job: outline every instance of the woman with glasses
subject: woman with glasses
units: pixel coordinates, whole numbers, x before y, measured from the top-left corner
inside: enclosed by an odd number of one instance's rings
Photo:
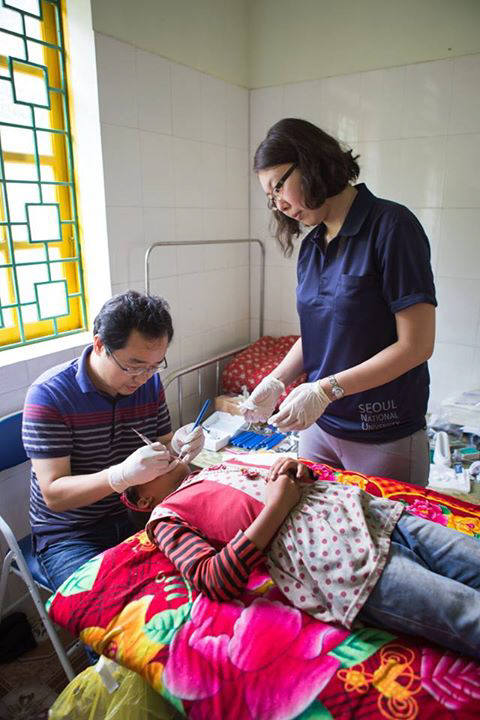
[[[203,429],[186,426],[173,433],[159,371],[167,367],[166,353],[174,332],[168,305],[162,298],[129,291],[107,300],[94,321],[93,344],[87,346],[79,358],[56,367],[40,376],[29,389],[25,403],[23,421],[23,440],[27,455],[32,459],[30,510],[34,549],[52,588],[56,589],[77,568],[89,559],[126,538],[136,530],[119,496],[128,487],[145,483],[170,471],[179,456],[188,463],[203,449]]]
[[[389,477],[423,486],[428,482],[429,460],[425,421],[429,391],[428,359],[433,352],[436,302],[428,240],[417,218],[405,206],[374,196],[363,183],[355,184],[360,172],[357,156],[315,125],[300,119],[284,119],[273,125],[255,153],[254,168],[271,209],[274,233],[286,256],[292,255],[294,239],[309,229],[301,243],[297,265],[297,305],[302,335],[281,363],[256,387],[243,409],[250,422],[269,419],[286,387],[304,370],[308,381],[294,389],[282,403],[271,421],[282,431],[300,431],[299,456],[334,466]]]

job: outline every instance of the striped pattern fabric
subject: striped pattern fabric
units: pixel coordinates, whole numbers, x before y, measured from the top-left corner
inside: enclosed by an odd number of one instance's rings
[[[251,570],[263,560],[264,556],[241,530],[231,541],[218,551],[205,539],[178,516],[170,519],[160,520],[154,530],[155,543],[181,573],[185,577],[190,580],[195,588],[213,600],[223,601],[238,597],[242,592],[247,582]]]
[[[142,444],[132,427],[153,440],[171,432],[171,423],[159,374],[154,375],[132,395],[112,397],[98,391],[88,376],[86,363],[91,346],[85,350],[80,358],[54,368],[40,376],[32,385],[28,391],[23,414],[23,441],[27,455],[32,459],[70,457],[72,475],[93,474],[122,461]],[[91,505],[63,512],[55,512],[47,508],[35,474],[32,468],[31,478],[30,519],[37,551],[59,539],[80,537],[86,527],[112,516],[126,516],[126,511],[117,494],[113,493]]]

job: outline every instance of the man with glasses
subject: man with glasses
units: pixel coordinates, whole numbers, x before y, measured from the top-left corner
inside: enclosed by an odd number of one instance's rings
[[[201,427],[192,432],[190,426],[182,427],[173,434],[159,371],[167,367],[166,352],[174,332],[168,304],[161,298],[128,291],[108,300],[95,318],[93,344],[87,347],[79,358],[56,367],[40,376],[29,389],[25,403],[23,421],[23,440],[27,455],[32,459],[30,513],[35,552],[53,587],[57,588],[73,571],[93,556],[123,540],[135,531],[119,495],[128,487],[145,483],[169,471],[180,456],[188,463],[202,450],[204,439]],[[140,439],[138,432],[148,440],[149,444]]]

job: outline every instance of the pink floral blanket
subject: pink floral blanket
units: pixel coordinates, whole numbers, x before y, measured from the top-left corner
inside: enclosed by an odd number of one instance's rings
[[[480,664],[419,639],[388,633],[370,626],[349,632],[320,622],[292,607],[262,568],[252,573],[246,592],[235,602],[217,603],[197,594],[141,532],[85,564],[65,582],[49,602],[51,618],[97,650],[139,673],[184,716],[196,720],[359,720],[469,719],[480,718]],[[410,505],[410,511],[480,538],[480,508],[440,494],[393,481],[313,465],[328,481],[359,485],[373,494],[391,497]]]

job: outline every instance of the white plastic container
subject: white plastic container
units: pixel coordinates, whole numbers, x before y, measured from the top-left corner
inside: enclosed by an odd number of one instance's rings
[[[205,420],[202,424],[205,434],[205,449],[216,451],[226,446],[232,437],[238,432],[247,428],[248,424],[243,416],[235,415],[220,411],[216,411]]]

